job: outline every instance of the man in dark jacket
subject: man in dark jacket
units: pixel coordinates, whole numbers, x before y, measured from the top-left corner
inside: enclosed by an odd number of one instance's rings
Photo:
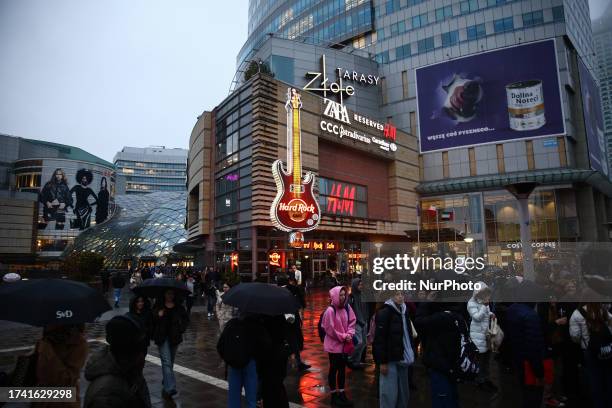
[[[148,340],[139,321],[128,316],[116,316],[106,324],[106,340],[110,344],[90,357],[85,370],[85,377],[90,383],[86,392],[84,403],[84,408],[147,408],[151,407],[148,387],[143,375]]]
[[[461,334],[459,327],[466,325],[460,307],[465,306],[460,304],[445,303],[423,302],[418,307],[415,320],[415,324],[423,345],[423,362],[429,370],[432,400],[432,406],[459,407],[459,399],[457,385],[457,377],[456,366],[460,356],[461,348],[460,338]]]
[[[381,408],[408,407],[409,397],[408,366],[414,363],[414,354],[411,343],[413,335],[402,292],[396,292],[377,313],[375,319],[376,326],[373,347],[374,360],[380,367],[379,395]]]
[[[349,356],[348,366],[353,370],[364,369],[361,363],[363,355],[367,346],[368,321],[369,315],[367,305],[366,303],[362,301],[361,295],[363,284],[360,277],[352,280],[351,287],[351,293],[349,297],[349,304],[355,313],[356,321],[355,332],[354,339],[358,340],[355,346],[355,350],[351,356]]]
[[[519,302],[511,305],[508,309],[506,315],[506,340],[512,348],[513,364],[523,390],[523,408],[541,407],[543,396],[543,388],[545,345],[541,322],[533,304],[525,302]]]

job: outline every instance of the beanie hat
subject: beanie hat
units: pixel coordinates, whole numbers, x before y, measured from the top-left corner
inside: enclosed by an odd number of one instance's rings
[[[111,351],[115,354],[123,354],[135,352],[145,349],[148,345],[147,335],[144,326],[140,320],[128,315],[114,316],[106,325],[106,341],[109,343]]]

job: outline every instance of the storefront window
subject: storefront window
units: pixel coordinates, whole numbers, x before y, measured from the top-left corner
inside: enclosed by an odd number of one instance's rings
[[[322,212],[328,214],[342,216],[365,218],[367,217],[367,188],[363,186],[336,180],[324,178],[319,178],[319,202]]]

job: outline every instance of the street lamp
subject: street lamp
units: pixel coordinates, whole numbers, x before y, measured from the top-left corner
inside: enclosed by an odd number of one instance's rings
[[[380,257],[380,250],[383,245],[381,242],[377,242],[373,245],[376,247],[377,251],[377,256]]]

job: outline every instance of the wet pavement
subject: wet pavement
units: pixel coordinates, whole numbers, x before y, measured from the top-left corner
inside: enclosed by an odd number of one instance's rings
[[[177,388],[179,392],[174,401],[161,400],[161,369],[155,344],[150,347],[144,374],[147,380],[153,405],[157,407],[227,407],[227,384],[224,380],[224,367],[216,351],[216,341],[219,335],[218,322],[207,318],[204,306],[198,301],[192,312],[192,320],[176,355]],[[298,406],[311,407],[330,407],[328,390],[326,383],[328,360],[318,336],[317,325],[320,314],[327,304],[327,292],[319,290],[308,295],[303,328],[306,349],[302,352],[302,359],[313,367],[300,375],[295,368],[290,368],[285,383],[290,400]],[[492,360],[491,373],[492,381],[500,387],[499,393],[495,394],[482,391],[472,384],[460,384],[461,407],[514,408],[520,406],[518,388],[513,377]],[[16,356],[27,351],[41,335],[41,329],[0,321],[0,370],[5,371],[12,369]],[[347,370],[347,393],[355,403],[355,407],[378,407],[375,386],[375,370],[369,348],[366,369],[359,371]],[[430,407],[429,386],[426,370],[418,358],[414,368],[414,378],[417,389],[411,391],[410,407]],[[127,299],[121,301],[121,307],[105,314],[100,322],[88,325],[87,331],[91,352],[103,347],[104,331],[104,322],[113,315],[127,311]],[[81,394],[86,391],[87,381],[82,377]]]

